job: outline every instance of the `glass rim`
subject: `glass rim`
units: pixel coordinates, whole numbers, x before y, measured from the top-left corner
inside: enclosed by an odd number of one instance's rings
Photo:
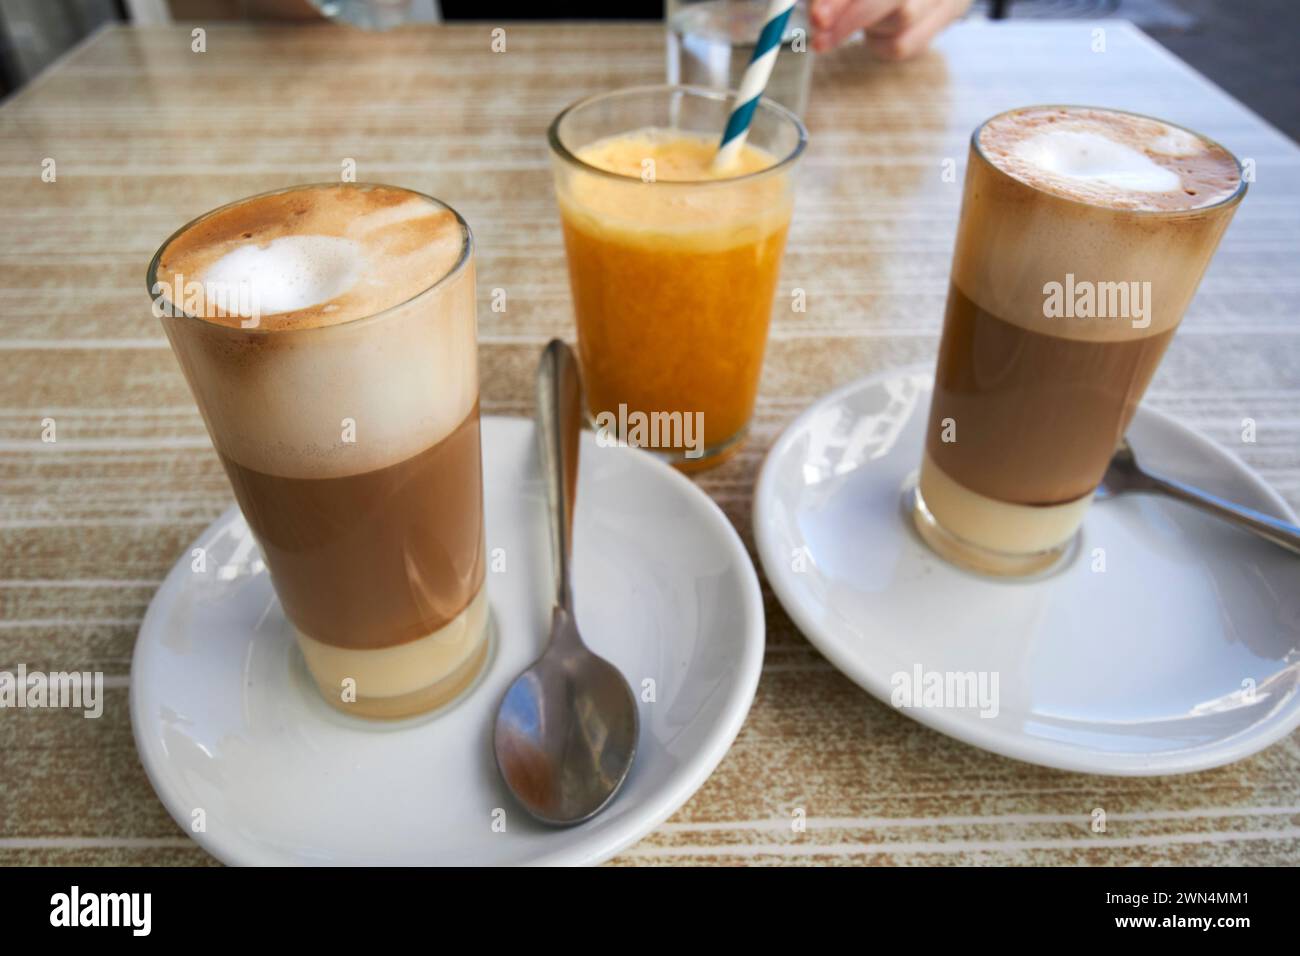
[[[1244,197],[1248,186],[1240,158],[1232,151],[1211,137],[1178,123],[1148,114],[1118,108],[1077,104],[1045,103],[1016,107],[999,112],[979,123],[971,135],[970,149],[999,174],[1034,191],[1073,205],[1125,215],[1158,218],[1196,216],[1239,202]],[[1184,132],[1221,150],[1233,160],[1238,174],[1237,187],[1229,195],[1210,204],[1182,209],[1134,209],[1117,207],[1061,195],[1028,182],[1014,175],[996,163],[983,149],[980,142],[981,133],[989,123],[1014,113],[1035,110],[1058,110],[1085,110],[1130,116],[1155,122]]]
[[[334,182],[327,181],[294,185],[265,191],[234,200],[208,210],[179,227],[162,242],[151,259],[146,274],[146,289],[154,303],[162,296],[153,292],[158,280],[157,272],[163,253],[179,237],[208,218],[239,205],[279,194],[325,188],[380,188],[398,190],[419,197],[452,214],[463,231],[459,256],[447,271],[411,296],[381,310],[330,324],[288,328],[231,326],[200,316],[192,315],[174,303],[169,303],[169,317],[203,323],[207,327],[239,334],[269,335],[323,331],[369,321],[377,321],[431,294],[466,270],[474,249],[473,234],[465,218],[451,205],[429,194],[407,187],[375,182]],[[269,315],[290,314],[283,311]]]
[[[657,180],[647,183],[639,177],[611,171],[587,163],[572,152],[561,140],[559,128],[564,119],[576,111],[606,100],[638,94],[662,93],[666,94],[679,93],[717,101],[736,100],[739,91],[675,84],[648,84],[615,89],[587,96],[571,103],[559,112],[548,127],[547,138],[553,154],[567,163],[587,173],[613,180],[648,186],[669,186],[693,188],[708,187],[722,187],[741,182],[751,182],[777,173],[790,167],[802,156],[808,141],[807,129],[797,115],[787,108],[765,96],[759,98],[756,108],[773,114],[792,126],[796,133],[796,141],[792,149],[771,166],[743,175],[718,179]]]

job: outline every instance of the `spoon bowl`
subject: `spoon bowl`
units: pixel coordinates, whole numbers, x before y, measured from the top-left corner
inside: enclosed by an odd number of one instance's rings
[[[635,702],[631,690],[619,671],[604,659],[583,649],[571,618],[559,607],[553,613],[552,643],[541,659],[516,679],[504,697],[495,727],[495,744],[499,767],[514,793],[534,817],[552,825],[572,825],[591,818],[608,804],[625,779],[635,752],[638,733]]]
[[[1095,493],[1095,500],[1102,501],[1126,492],[1155,490],[1154,480],[1142,470],[1130,443],[1125,437],[1119,444]]]

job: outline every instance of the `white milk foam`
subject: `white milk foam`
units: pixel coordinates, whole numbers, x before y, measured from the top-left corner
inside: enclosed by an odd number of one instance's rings
[[[1231,215],[1232,205],[1225,202],[1240,186],[1237,162],[1225,149],[1190,132],[1150,118],[1086,107],[1027,107],[994,117],[981,128],[968,167],[966,193],[970,207],[960,218],[958,245],[967,250],[997,248],[997,257],[969,254],[954,256],[952,280],[967,298],[984,310],[1025,329],[1079,341],[1124,341],[1166,333],[1177,326],[1197,286],[1186,278],[1203,272]],[[1117,315],[1090,320],[1050,319],[1045,305],[1051,288],[1086,290],[1120,306]],[[1141,214],[1152,211],[1173,214],[1161,228]]]
[[[292,312],[328,302],[352,288],[364,271],[364,253],[358,243],[346,238],[317,235],[290,235],[276,238],[263,245],[249,244],[238,246],[212,263],[201,277],[203,282],[214,284],[229,290],[239,290],[261,315]]]
[[[201,280],[249,281],[260,295],[261,327],[252,331],[216,321],[171,338],[207,413],[209,429],[222,453],[247,468],[284,477],[340,477],[398,463],[445,439],[473,412],[478,396],[473,259],[455,269],[468,238],[459,220],[439,203],[395,187],[313,186],[252,198],[201,221],[164,251],[166,279],[178,273]]]
[[[1061,129],[1038,133],[1015,144],[1012,151],[1018,159],[1051,175],[1081,183],[1098,184],[1126,191],[1150,193],[1177,191],[1181,185],[1181,179],[1176,173],[1156,163],[1140,151],[1103,135],[1087,131]]]

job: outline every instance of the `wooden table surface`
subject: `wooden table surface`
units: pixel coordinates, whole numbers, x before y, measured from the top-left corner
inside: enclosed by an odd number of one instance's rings
[[[163,237],[198,213],[238,197],[292,183],[336,179],[345,160],[355,160],[358,178],[407,185],[449,200],[477,231],[482,387],[486,414],[530,415],[531,372],[544,342],[574,331],[543,130],[560,107],[589,92],[663,79],[663,35],[660,26],[506,26],[507,52],[491,52],[490,25],[422,28],[376,37],[337,27],[209,26],[204,53],[191,52],[191,26],[101,31],[0,109],[0,670],[102,670],[110,691],[100,720],[67,711],[0,710],[0,863],[200,864],[212,860],[176,827],[152,792],[133,747],[126,694],[133,642],[151,595],[190,541],[231,502],[230,490],[143,288],[146,263]],[[751,488],[765,450],[796,413],[826,391],[869,372],[933,359],[940,326],[968,135],[982,117],[1027,102],[1084,102],[1149,112],[1199,128],[1255,162],[1258,176],[1147,398],[1231,448],[1300,507],[1300,149],[1126,23],[961,24],[926,57],[903,65],[873,64],[859,46],[817,60],[808,119],[810,134],[752,438],[740,455],[698,480],[750,543]],[[1279,864],[1300,862],[1300,733],[1237,765],[1177,778],[1116,779],[1051,771],[984,753],[930,731],[858,690],[800,636],[766,588],[767,658],[751,715],[721,767],[673,819],[617,859],[622,863],[754,863]],[[782,307],[795,287],[807,290],[807,312]],[[1105,834],[1092,833],[1089,813],[1100,806],[1109,816]],[[492,289],[508,290],[508,312],[490,311]],[[56,419],[57,443],[41,442],[42,418]],[[1258,422],[1258,441],[1241,443],[1241,420]],[[806,833],[791,832],[796,807],[808,816]],[[955,183],[941,176],[945,158],[959,164]],[[45,160],[54,160],[55,182],[41,180]]]

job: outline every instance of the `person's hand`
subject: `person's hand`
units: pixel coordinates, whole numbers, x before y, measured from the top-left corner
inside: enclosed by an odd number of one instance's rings
[[[914,56],[926,49],[932,39],[950,23],[964,14],[973,0],[810,0],[810,18],[814,29],[813,48],[820,53],[830,50],[858,31],[865,30],[867,47],[876,55],[884,59],[899,60]]]

